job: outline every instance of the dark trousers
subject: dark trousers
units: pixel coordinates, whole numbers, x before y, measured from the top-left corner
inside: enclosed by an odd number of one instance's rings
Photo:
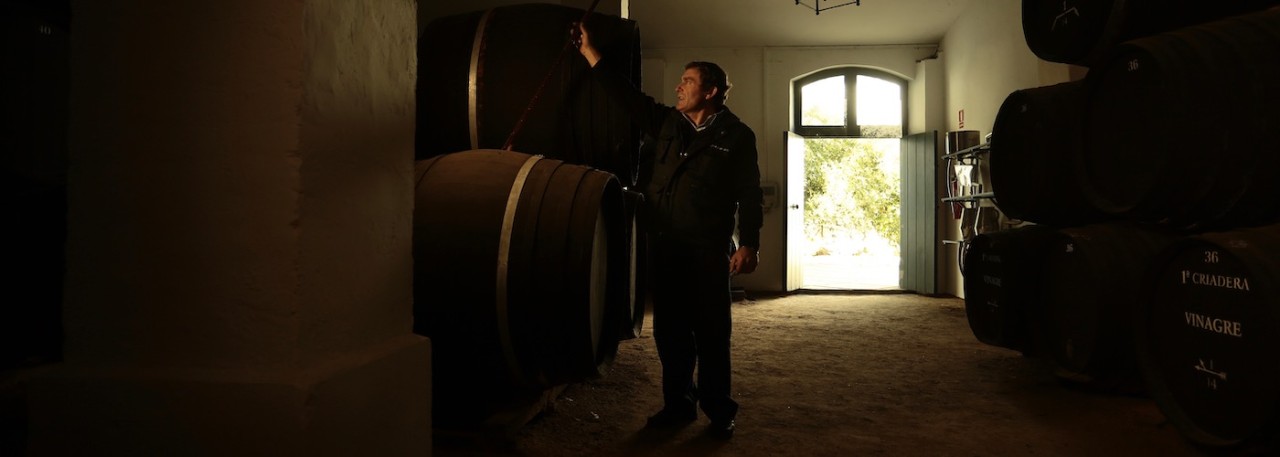
[[[651,243],[651,257],[653,296],[653,334],[662,366],[662,383],[665,407],[678,411],[692,411],[700,401],[703,412],[713,421],[726,421],[735,418],[739,405],[730,397],[730,367],[731,301],[728,268],[728,254],[725,249],[709,249],[658,238]],[[697,383],[694,382],[695,365],[697,369]]]

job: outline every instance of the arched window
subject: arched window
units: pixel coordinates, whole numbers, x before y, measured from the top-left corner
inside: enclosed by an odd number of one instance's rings
[[[906,85],[902,79],[886,72],[858,67],[841,67],[821,71],[798,79],[793,83],[794,103],[794,131],[801,135],[811,137],[819,136],[873,138],[902,138],[905,117],[904,102]]]

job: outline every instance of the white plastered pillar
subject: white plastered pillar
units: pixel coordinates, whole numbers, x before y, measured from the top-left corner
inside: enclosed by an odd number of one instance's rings
[[[430,342],[412,333],[412,242],[414,106],[417,31],[414,0],[172,1],[159,0],[73,1],[68,260],[65,309],[66,360],[31,382],[30,391],[30,455],[430,455]]]

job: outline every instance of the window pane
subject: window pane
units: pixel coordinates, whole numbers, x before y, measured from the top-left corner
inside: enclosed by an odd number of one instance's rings
[[[902,137],[902,107],[901,88],[899,84],[883,79],[858,74],[856,81],[857,99],[857,117],[862,137]]]
[[[801,121],[801,126],[846,126],[847,103],[844,76],[836,76],[817,81],[803,86],[801,98],[803,103]]]

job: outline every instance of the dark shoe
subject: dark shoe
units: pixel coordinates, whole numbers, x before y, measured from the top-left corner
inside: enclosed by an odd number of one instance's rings
[[[726,440],[732,438],[735,428],[735,423],[733,419],[721,422],[717,421],[713,421],[707,429],[707,433],[712,437],[717,439]]]
[[[692,411],[688,412],[679,412],[675,410],[668,409],[663,409],[647,419],[646,428],[650,428],[671,429],[683,427],[693,422],[697,419],[697,413]]]

